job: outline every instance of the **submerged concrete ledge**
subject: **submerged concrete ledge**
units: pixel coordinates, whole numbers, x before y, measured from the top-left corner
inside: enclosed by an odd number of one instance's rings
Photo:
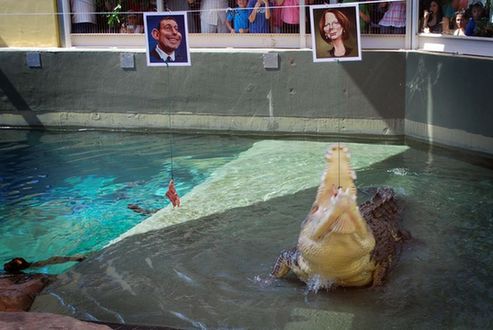
[[[151,130],[155,129],[170,130],[227,131],[267,133],[324,134],[374,135],[379,136],[400,136],[404,134],[403,119],[390,119],[386,120],[376,119],[312,118],[279,117],[273,118],[267,117],[226,116],[174,113],[176,114],[114,113],[84,113],[62,112],[50,112],[37,115],[37,127],[52,128],[65,128],[69,127],[80,128],[127,129]],[[25,113],[0,113],[0,123],[6,127],[22,127],[31,126],[30,121]]]

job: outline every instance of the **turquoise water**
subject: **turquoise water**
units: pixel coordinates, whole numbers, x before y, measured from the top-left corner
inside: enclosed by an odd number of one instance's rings
[[[164,196],[171,174],[171,153],[173,153],[173,173],[179,195],[183,196],[209,176],[212,171],[235,158],[240,152],[250,147],[254,140],[245,138],[158,134],[154,135],[92,131],[65,133],[49,133],[37,131],[22,131],[2,130],[0,134],[0,224],[3,232],[0,238],[0,263],[20,255],[30,261],[43,259],[56,255],[70,255],[95,251],[145,218],[146,217],[127,209],[127,204],[134,203],[148,209],[158,209],[170,204]],[[60,266],[51,266],[40,270],[44,272],[59,273],[72,265],[68,264]],[[169,147],[173,140],[173,150]]]

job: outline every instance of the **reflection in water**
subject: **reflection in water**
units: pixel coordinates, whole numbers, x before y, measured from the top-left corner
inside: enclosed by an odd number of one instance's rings
[[[32,310],[62,313],[112,322],[124,322],[130,324],[162,325],[185,328],[324,329],[328,327],[360,329],[377,328],[487,328],[491,327],[493,254],[489,253],[493,248],[493,171],[441,155],[434,155],[432,164],[424,169],[428,154],[416,149],[410,149],[385,160],[362,167],[357,171],[360,202],[368,196],[365,187],[387,185],[395,188],[403,205],[403,227],[413,234],[414,240],[405,246],[401,259],[384,287],[373,289],[337,289],[333,291],[305,294],[306,286],[293,276],[282,280],[267,280],[267,275],[280,251],[296,244],[300,223],[310,208],[316,192],[315,187],[281,195],[271,199],[207,215],[196,220],[129,237],[107,248],[59,277],[60,281],[49,287],[35,302]],[[374,150],[385,146],[369,146],[360,151],[370,158]],[[354,159],[358,154],[352,149]]]

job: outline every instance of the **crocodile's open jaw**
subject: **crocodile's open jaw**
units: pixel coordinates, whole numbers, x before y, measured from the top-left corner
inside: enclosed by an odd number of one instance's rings
[[[326,155],[327,165],[321,181],[313,207],[303,223],[298,242],[298,247],[304,263],[304,273],[319,276],[326,279],[338,279],[339,284],[345,283],[349,285],[358,284],[366,282],[371,278],[370,273],[364,273],[364,278],[359,278],[355,274],[362,274],[369,264],[370,253],[373,249],[375,244],[374,238],[365,221],[360,214],[356,199],[356,189],[353,181],[356,177],[350,166],[349,156],[346,148],[337,145],[332,147]]]
[[[335,145],[330,148],[326,154],[327,167],[321,178],[321,183],[318,189],[316,199],[310,212],[302,225],[304,234],[316,241],[323,239],[330,233],[349,234],[353,233],[357,227],[357,220],[350,216],[356,204],[356,189],[353,180],[357,178],[350,166],[350,157],[347,148]]]
[[[330,234],[334,233],[343,234],[350,234],[356,231],[357,222],[358,221],[351,216],[352,210],[350,209],[356,206],[355,196],[348,191],[350,190],[342,191],[342,189],[338,189],[329,200],[329,201],[321,205],[314,205],[310,213],[307,217],[303,225],[306,229],[305,234],[315,241],[321,240],[325,238]]]

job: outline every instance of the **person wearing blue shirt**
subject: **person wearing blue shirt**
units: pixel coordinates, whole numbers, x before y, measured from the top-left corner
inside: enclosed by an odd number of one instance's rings
[[[233,9],[228,11],[227,16],[226,24],[231,33],[249,33],[249,10],[245,7],[247,7],[248,0],[236,0],[238,8]],[[232,27],[231,22],[234,22]]]
[[[249,23],[250,21],[249,29],[250,33],[270,33],[269,24],[269,20],[271,16],[269,0],[249,0],[248,4],[249,12]]]
[[[465,35],[468,36],[479,36],[480,34],[480,30],[482,23],[483,12],[484,8],[481,2],[476,2],[470,6],[471,16],[466,26],[465,31]]]

